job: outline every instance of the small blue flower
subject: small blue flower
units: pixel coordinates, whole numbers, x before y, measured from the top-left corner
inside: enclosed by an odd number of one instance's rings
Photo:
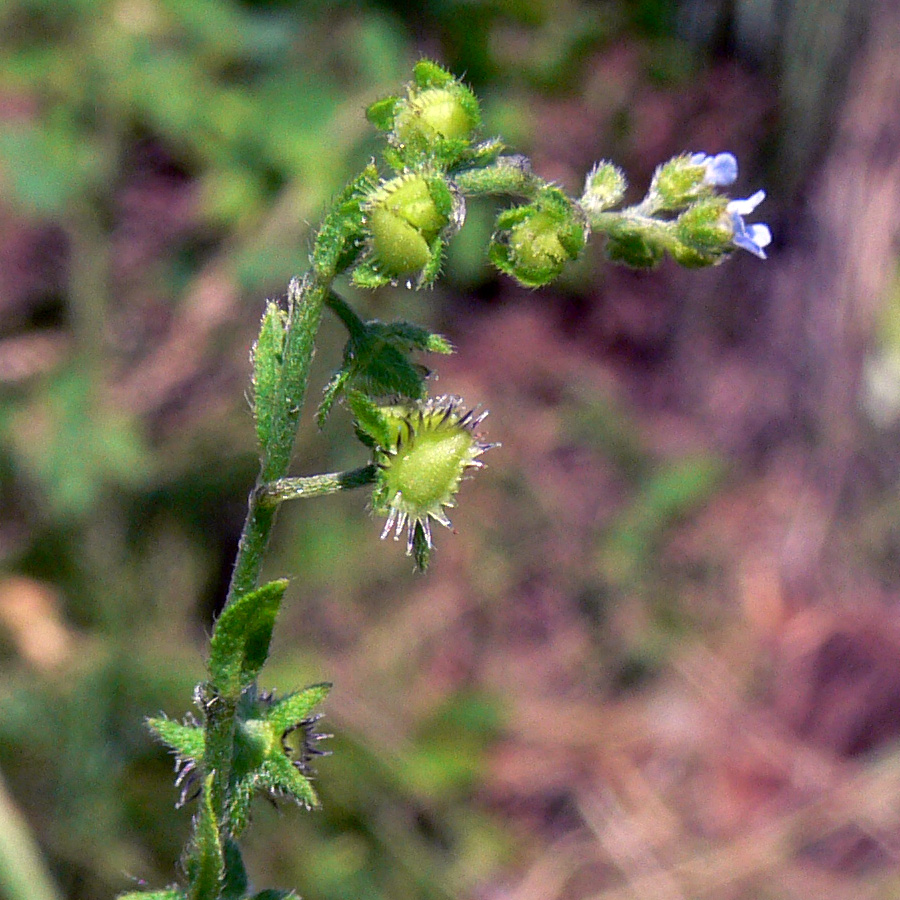
[[[764,248],[770,244],[772,239],[771,232],[766,224],[754,224],[747,226],[744,220],[744,216],[748,216],[764,200],[766,195],[764,190],[759,190],[748,198],[729,201],[725,210],[731,217],[733,230],[732,243],[737,247],[745,250],[762,259],[766,259]]]
[[[727,151],[713,156],[702,153],[696,153],[691,156],[691,163],[695,165],[702,165],[705,169],[704,183],[710,186],[717,187],[727,186],[733,184],[737,178],[738,172],[738,164],[735,156]]]

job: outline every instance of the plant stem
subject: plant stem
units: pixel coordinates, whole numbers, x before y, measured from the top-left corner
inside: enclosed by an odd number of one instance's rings
[[[374,483],[378,470],[376,465],[371,464],[349,471],[304,477],[284,478],[271,482],[262,489],[259,500],[263,508],[274,507],[287,500],[321,496],[366,486]]]
[[[651,235],[664,242],[671,239],[673,226],[671,221],[658,219],[642,214],[638,205],[619,211],[605,211],[588,215],[588,220],[593,230],[614,237],[620,234],[629,235],[640,229],[646,234]]]
[[[503,156],[490,166],[469,169],[454,173],[452,177],[455,184],[462,193],[469,195],[507,193],[531,198],[547,183],[532,172],[529,160],[523,156]]]
[[[325,300],[326,305],[331,309],[344,325],[351,336],[357,338],[365,332],[365,323],[350,305],[338,295],[332,291],[329,291]]]
[[[309,372],[324,304],[332,281],[310,272],[302,280],[294,279],[289,287],[288,312],[277,408],[279,412],[272,429],[272,437],[261,464],[261,471],[250,497],[225,606],[257,587],[266,551],[278,506],[264,501],[267,486],[284,478],[290,465],[298,426],[309,379]],[[218,821],[227,823],[226,801],[231,772],[236,716],[236,702],[227,702],[225,698],[213,695],[205,698],[205,742],[204,769],[213,775],[212,802]]]

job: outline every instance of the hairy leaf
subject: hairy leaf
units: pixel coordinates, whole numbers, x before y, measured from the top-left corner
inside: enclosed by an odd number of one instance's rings
[[[202,760],[204,752],[204,735],[203,730],[200,726],[187,724],[174,720],[165,718],[148,718],[147,725],[159,739],[184,759]]]
[[[261,323],[259,336],[253,350],[253,364],[254,412],[256,420],[257,434],[261,450],[265,453],[273,434],[272,425],[275,418],[279,413],[277,402],[278,390],[282,367],[282,355],[284,340],[285,316],[275,303],[269,301]]]
[[[224,610],[216,622],[211,641],[209,673],[212,684],[220,694],[234,698],[255,679],[267,658],[272,632],[282,598],[288,584],[287,580],[281,579],[269,583],[240,597]]]

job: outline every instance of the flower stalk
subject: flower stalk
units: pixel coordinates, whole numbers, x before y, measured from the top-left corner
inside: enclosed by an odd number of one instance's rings
[[[288,500],[301,499],[324,496],[344,491],[369,486],[377,481],[378,468],[374,463],[344,472],[302,477],[286,477],[269,483],[263,487],[259,501],[263,507],[276,506]]]

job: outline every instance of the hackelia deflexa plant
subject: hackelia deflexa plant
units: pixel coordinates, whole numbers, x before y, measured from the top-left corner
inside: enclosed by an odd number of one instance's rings
[[[162,900],[274,900],[291,892],[253,889],[248,882],[237,839],[249,824],[252,799],[258,794],[285,796],[308,808],[319,804],[311,779],[313,759],[322,755],[316,708],[331,688],[324,683],[278,697],[257,687],[288,581],[258,582],[277,508],[284,501],[370,487],[372,513],[383,518],[382,536],[402,537],[419,570],[426,569],[434,547],[433,523],[450,526],[448,515],[468,478],[483,466],[482,455],[494,446],[481,431],[487,413],[453,396],[428,397],[427,371],[415,354],[453,352],[448,340],[411,322],[365,321],[333,287],[341,273],[362,289],[400,283],[413,290],[429,286],[438,278],[448,243],[464,224],[467,201],[486,195],[512,196],[514,204],[499,213],[486,254],[499,271],[532,289],[552,282],[583,252],[590,236],[603,238],[607,259],[639,268],[657,265],[667,253],[685,267],[716,265],[738,248],[764,259],[771,235],[766,225],[745,222],[766,195],[760,190],[746,199],[730,199],[720,191],[737,180],[738,163],[732,154],[684,153],[658,167],[642,202],[618,209],[628,188],[623,172],[608,160],[598,163],[587,175],[582,196],[575,198],[533,172],[527,157],[507,153],[500,138],[481,138],[481,108],[473,92],[439,65],[423,59],[402,93],[371,104],[367,117],[386,137],[381,166],[371,163],[336,197],[317,232],[307,274],[292,281],[285,302],[267,302],[252,355],[252,398],[260,460],[226,601],[212,632],[206,680],[196,688],[197,718],[148,720],[152,732],[175,753],[181,803],[195,802],[192,834],[181,861],[181,883],[168,889],[124,895]],[[363,460],[356,470],[297,478],[289,473],[319,327],[326,308],[348,333],[342,361],[325,387],[316,418],[320,427],[338,405],[348,410]]]

